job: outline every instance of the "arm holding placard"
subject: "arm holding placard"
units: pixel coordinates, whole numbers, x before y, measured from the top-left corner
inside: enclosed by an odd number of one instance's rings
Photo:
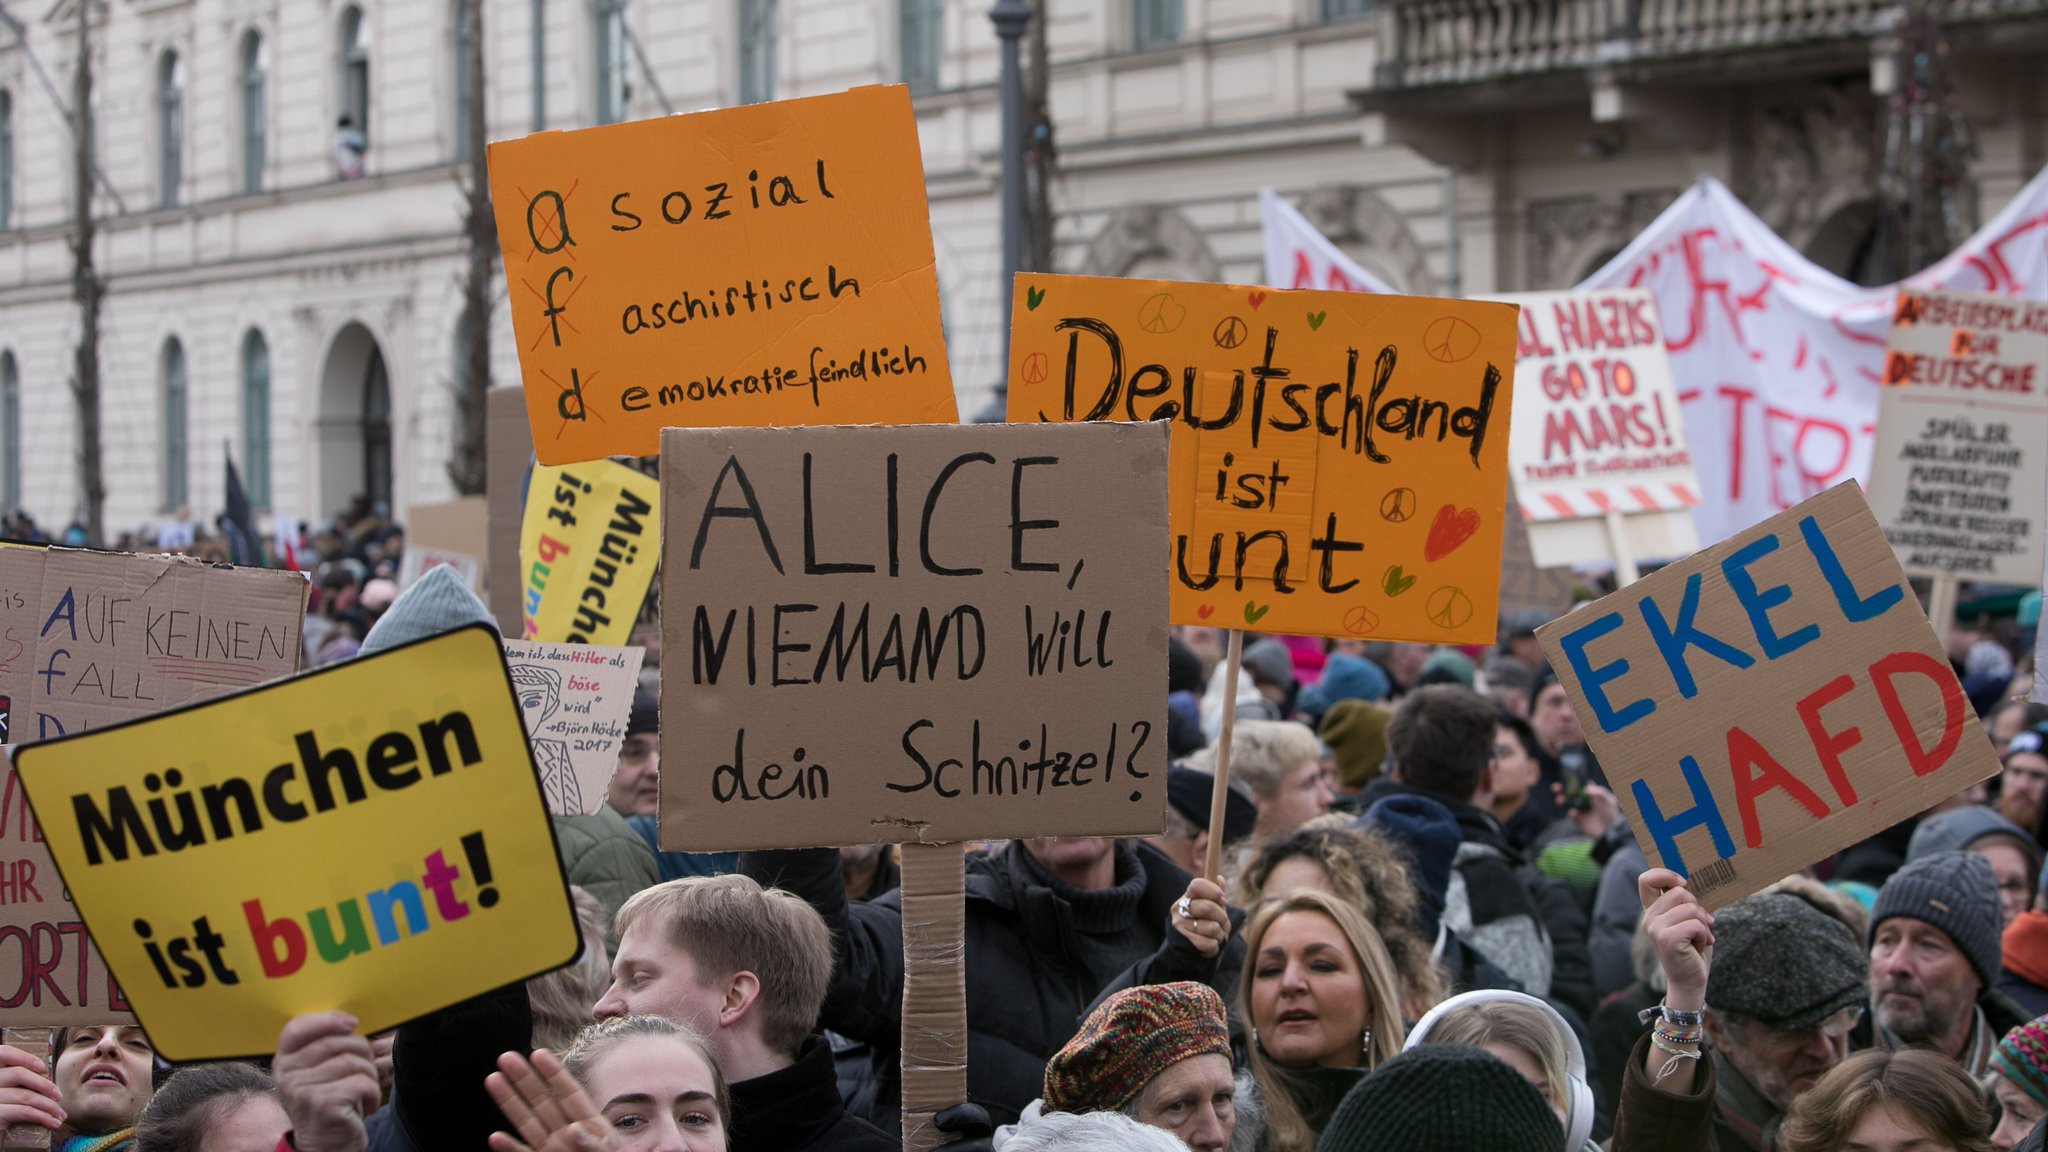
[[[1698,1029],[1689,1026],[1690,1014],[1703,1013],[1713,948],[1712,918],[1675,873],[1662,868],[1644,871],[1638,883],[1646,932],[1667,975],[1668,987],[1661,1005],[1669,1016],[1658,1019],[1651,1035],[1639,1042],[1626,1073],[1610,1152],[1706,1152],[1711,1146],[1716,1073],[1699,1040],[1684,1040]]]
[[[289,1146],[298,1152],[363,1152],[367,1145],[366,1117],[380,1106],[381,1096],[372,1041],[356,1033],[357,1020],[344,1012],[329,1012],[296,1016],[281,1031],[272,1073],[293,1127]]]

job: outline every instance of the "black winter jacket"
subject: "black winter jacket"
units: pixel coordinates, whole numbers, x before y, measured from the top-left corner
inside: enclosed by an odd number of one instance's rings
[[[784,1069],[730,1085],[732,1116],[729,1152],[900,1152],[903,1143],[846,1111],[837,1085],[831,1045],[815,1034],[806,1041],[795,1063]]]
[[[1170,926],[1171,906],[1184,894],[1191,877],[1142,842],[1119,847],[1145,874],[1136,912],[1140,936],[1152,952],[1135,956],[1125,971],[1098,985],[1069,947],[1073,932],[1069,906],[1033,874],[1021,843],[1013,842],[993,853],[969,855],[966,866],[965,943],[969,1102],[983,1106],[997,1125],[1014,1123],[1024,1106],[1042,1094],[1044,1065],[1076,1032],[1089,1009],[1106,989],[1192,979],[1208,983],[1231,1003],[1242,962],[1243,943],[1235,937],[1218,958],[1203,958]],[[743,853],[740,870],[758,881],[799,894],[821,913],[833,933],[837,958],[820,1026],[872,1047],[880,1086],[878,1107],[869,1119],[887,1131],[896,1120],[904,958],[900,892],[848,907],[836,849]]]

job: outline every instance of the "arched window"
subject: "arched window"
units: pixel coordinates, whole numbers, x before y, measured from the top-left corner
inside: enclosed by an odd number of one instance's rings
[[[0,89],[0,228],[11,227],[14,174],[14,144],[11,91]]]
[[[389,506],[393,496],[393,456],[389,375],[381,352],[373,347],[364,380],[362,421],[364,453],[363,464],[364,490],[373,503],[381,502]]]
[[[183,72],[181,59],[175,51],[165,50],[159,58],[157,96],[158,125],[160,154],[160,204],[167,207],[177,205],[182,177],[182,154],[184,130]]]
[[[20,510],[22,502],[21,419],[20,394],[17,363],[11,351],[0,352],[0,509],[10,513]]]
[[[241,50],[241,99],[243,186],[245,193],[261,191],[267,158],[267,47],[260,34],[252,29],[244,34]]]
[[[241,350],[244,449],[243,456],[246,489],[252,506],[266,509],[271,503],[270,358],[267,343],[260,330],[252,328],[246,333]]]
[[[173,511],[188,503],[189,444],[188,439],[188,393],[186,359],[177,337],[170,337],[165,343],[162,355],[163,503],[164,510]]]
[[[739,0],[739,102],[745,104],[765,102],[774,99],[776,43],[776,0]]]
[[[370,57],[371,41],[368,23],[359,7],[351,5],[343,12],[340,24],[339,93],[340,114],[366,144],[370,138]]]
[[[595,72],[597,80],[596,122],[600,124],[617,123],[627,118],[631,100],[628,33],[626,22],[626,0],[598,0],[594,6],[595,22]]]
[[[453,56],[454,97],[452,104],[454,123],[454,155],[459,161],[468,155],[471,112],[470,40],[471,22],[468,16],[472,0],[452,0],[451,6],[454,25]],[[485,0],[473,0],[480,6]]]

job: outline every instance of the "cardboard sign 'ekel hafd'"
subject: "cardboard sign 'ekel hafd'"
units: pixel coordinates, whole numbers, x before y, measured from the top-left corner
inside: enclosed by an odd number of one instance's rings
[[[664,430],[663,706],[660,839],[664,848],[696,851],[1155,832],[1162,826],[1167,759],[1161,682],[1167,645],[1167,591],[1157,566],[1166,549],[1167,430],[1162,423]]]
[[[1540,629],[1537,639],[1565,685],[1586,735],[1651,860],[1680,873],[1710,910],[1739,899],[1995,774],[2000,766],[1858,485],[1840,485]]]

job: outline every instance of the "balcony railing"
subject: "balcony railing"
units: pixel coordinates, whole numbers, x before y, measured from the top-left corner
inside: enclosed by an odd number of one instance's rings
[[[1889,29],[1902,9],[1898,0],[1392,0],[1381,8],[1383,42],[1388,45],[1378,79],[1381,89],[1456,85],[1641,61],[1868,38]],[[2048,0],[1932,0],[1946,23],[2048,14]]]

